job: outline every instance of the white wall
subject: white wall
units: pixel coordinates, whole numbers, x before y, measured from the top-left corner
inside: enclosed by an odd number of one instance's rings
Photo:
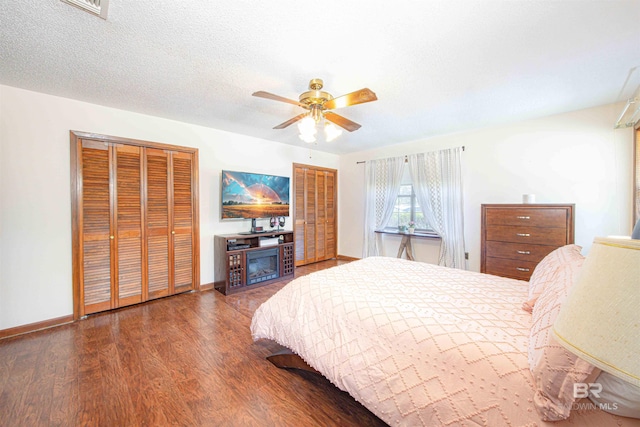
[[[239,135],[194,125],[143,115],[0,85],[0,330],[72,314],[71,206],[70,197],[70,130],[82,131],[199,148],[200,199],[201,283],[206,284],[214,281],[213,252],[213,235],[248,230],[250,221],[220,221],[219,198],[221,169],[228,169],[291,176],[293,162],[338,168],[338,156],[307,149]],[[290,221],[286,228],[292,229]]]
[[[464,210],[466,249],[470,256],[468,267],[477,272],[480,267],[480,205],[484,203],[521,203],[523,193],[536,194],[537,203],[575,203],[576,241],[587,253],[595,236],[612,235],[629,235],[632,228],[632,170],[633,138],[631,129],[614,130],[613,126],[623,104],[610,105],[492,128],[437,137],[341,156],[339,179],[339,254],[361,258],[362,252],[364,189],[364,165],[355,162],[436,150],[465,145],[463,156]],[[432,241],[413,239],[415,256],[421,261],[436,262],[439,246]],[[385,255],[396,256],[399,241],[397,237],[386,237]]]

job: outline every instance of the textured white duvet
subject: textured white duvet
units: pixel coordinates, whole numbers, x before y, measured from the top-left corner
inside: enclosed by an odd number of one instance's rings
[[[295,279],[257,309],[250,328],[254,339],[271,339],[291,349],[338,387],[351,395],[388,424],[413,426],[468,425],[504,426],[517,425],[594,426],[635,424],[637,420],[619,419],[601,411],[576,410],[566,422],[548,423],[541,422],[532,403],[534,386],[527,359],[527,348],[531,315],[520,308],[527,298],[528,282],[392,258],[372,257]]]

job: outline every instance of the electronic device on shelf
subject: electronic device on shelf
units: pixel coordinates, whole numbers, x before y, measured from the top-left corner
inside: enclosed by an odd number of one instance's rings
[[[227,250],[231,251],[234,250],[245,249],[250,248],[250,244],[238,243],[233,244],[229,243],[227,247]]]
[[[280,242],[280,241],[279,237],[260,237],[259,240],[259,245],[260,247],[271,246],[277,246]]]
[[[278,227],[276,231],[280,231],[282,226],[283,228],[285,224],[285,218],[284,216],[281,216],[277,217],[271,217],[270,220],[270,226],[272,229],[277,225]]]
[[[256,218],[252,219],[251,232],[254,233],[259,233],[264,231],[262,226],[256,226]]]

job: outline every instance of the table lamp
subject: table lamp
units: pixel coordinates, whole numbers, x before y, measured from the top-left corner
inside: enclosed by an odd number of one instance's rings
[[[561,309],[552,330],[558,342],[569,351],[604,371],[636,386],[640,385],[640,240],[609,238],[596,238],[579,275]]]

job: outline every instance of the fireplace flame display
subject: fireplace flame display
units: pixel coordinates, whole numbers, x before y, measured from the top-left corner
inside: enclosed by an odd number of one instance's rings
[[[271,248],[269,249],[252,251],[247,253],[247,284],[249,285],[275,279],[279,277],[279,248]]]

